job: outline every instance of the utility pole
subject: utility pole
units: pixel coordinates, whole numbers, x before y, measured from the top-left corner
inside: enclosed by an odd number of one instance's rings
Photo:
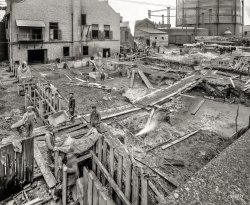
[[[244,35],[243,33],[244,31],[244,12],[245,14],[244,9],[244,0],[242,0],[242,39]]]

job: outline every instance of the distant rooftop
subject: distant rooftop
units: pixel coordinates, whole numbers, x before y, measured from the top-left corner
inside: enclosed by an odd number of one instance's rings
[[[152,34],[168,34],[165,32],[161,31],[157,29],[146,27],[141,27],[136,29]]]

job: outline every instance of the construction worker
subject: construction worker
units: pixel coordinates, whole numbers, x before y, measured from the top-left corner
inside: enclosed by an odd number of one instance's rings
[[[27,65],[26,61],[23,61],[21,65],[18,67],[17,72],[17,78],[19,83],[21,83],[25,81],[30,81],[32,77],[31,75],[31,71],[29,66]]]
[[[46,128],[45,141],[47,149],[47,159],[49,163],[50,167],[54,167],[54,151],[57,151],[58,150],[56,146],[55,145],[55,141],[56,133],[58,133],[58,129],[54,128],[54,126],[52,125],[48,125]]]
[[[70,93],[69,104],[69,113],[71,116],[72,119],[74,117],[75,109],[75,103],[74,94],[72,93]]]
[[[96,106],[92,106],[92,111],[90,115],[90,122],[91,126],[97,129],[98,131],[99,132],[100,132],[100,128],[101,116],[99,112],[97,110]]]
[[[35,112],[33,110],[33,106],[29,106],[27,107],[27,111],[23,116],[23,123],[26,129],[26,137],[31,137],[31,136],[33,132],[34,127],[34,123],[38,122],[37,121],[37,118]]]

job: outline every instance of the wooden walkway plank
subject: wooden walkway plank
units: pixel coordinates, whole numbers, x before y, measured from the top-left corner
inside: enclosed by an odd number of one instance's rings
[[[148,205],[148,180],[146,180],[144,174],[141,174],[141,205]]]
[[[147,88],[152,89],[153,89],[153,87],[149,80],[148,79],[142,71],[138,69],[138,72],[143,81],[147,87]]]
[[[34,146],[34,156],[37,164],[40,169],[41,173],[42,173],[46,183],[47,184],[49,189],[53,189],[51,188],[55,187],[56,183],[57,183],[55,178],[51,171],[50,170],[50,169],[44,159],[37,145],[35,143]]]
[[[132,164],[129,159],[128,161],[127,159],[126,166],[126,172],[125,187],[125,195],[130,201],[131,197],[131,187],[132,171]]]

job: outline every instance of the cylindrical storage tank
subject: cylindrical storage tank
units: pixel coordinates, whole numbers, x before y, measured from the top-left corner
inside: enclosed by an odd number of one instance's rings
[[[232,34],[237,35],[241,32],[242,26],[242,0],[177,0],[177,12],[176,25],[179,26],[187,27],[205,28],[209,30],[209,35],[214,36],[218,35],[223,35],[225,31],[230,30]]]

